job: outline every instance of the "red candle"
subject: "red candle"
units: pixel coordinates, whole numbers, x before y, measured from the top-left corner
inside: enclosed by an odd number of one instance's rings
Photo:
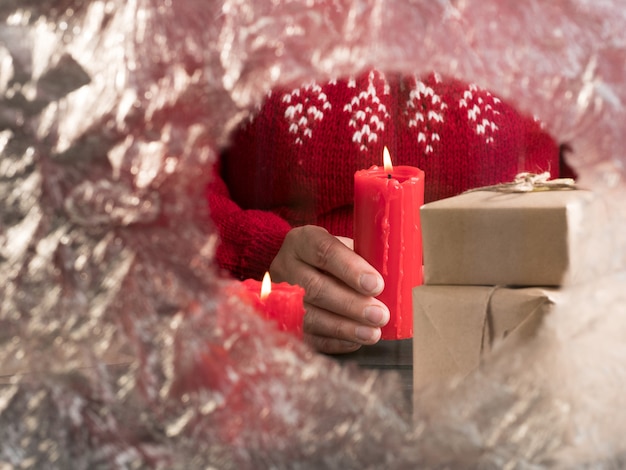
[[[424,172],[416,167],[406,166],[392,166],[388,150],[384,148],[384,167],[373,166],[369,169],[357,171],[354,176],[355,188],[354,213],[354,250],[370,263],[384,278],[385,288],[378,298],[390,309],[390,321],[382,330],[382,339],[398,339],[411,338],[413,331],[412,288],[422,283],[422,246],[420,212],[424,197]]]
[[[278,327],[281,330],[290,332],[301,338],[303,334],[303,317],[305,312],[303,301],[305,291],[302,287],[284,282],[280,283],[272,283],[269,273],[266,273],[262,282],[252,279],[248,279],[242,282],[242,283],[249,295],[247,297],[255,309],[265,318],[275,323]]]

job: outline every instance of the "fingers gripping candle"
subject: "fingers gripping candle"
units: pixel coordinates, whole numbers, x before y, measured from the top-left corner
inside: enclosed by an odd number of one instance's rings
[[[422,283],[422,246],[420,212],[424,197],[424,172],[418,168],[409,166],[392,166],[391,160],[387,147],[384,151],[384,167],[373,166],[367,169],[357,171],[354,176],[354,250],[370,263],[384,278],[385,288],[378,298],[389,307],[391,316],[388,324],[382,328],[382,339],[400,339],[411,338],[413,333],[412,288]]]

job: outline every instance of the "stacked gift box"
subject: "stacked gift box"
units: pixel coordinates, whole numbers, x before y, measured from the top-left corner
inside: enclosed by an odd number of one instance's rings
[[[603,207],[590,191],[575,188],[572,181],[555,180],[551,183],[529,180],[537,175],[522,175],[523,179],[512,183],[473,191],[424,205],[421,210],[424,257],[424,284],[413,289],[414,331],[413,340],[414,362],[414,386],[415,390],[438,380],[466,375],[479,366],[482,358],[498,343],[519,340],[524,341],[535,334],[543,319],[564,296],[563,286],[590,281],[596,274],[589,268],[591,256],[601,252]]]

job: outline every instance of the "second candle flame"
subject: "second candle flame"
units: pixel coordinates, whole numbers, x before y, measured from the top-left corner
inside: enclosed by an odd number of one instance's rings
[[[390,175],[393,171],[393,167],[389,151],[387,147],[385,145],[383,152],[383,164],[385,172],[389,173]]]
[[[271,292],[271,278],[269,272],[266,272],[262,280],[260,298],[261,300],[265,300]]]

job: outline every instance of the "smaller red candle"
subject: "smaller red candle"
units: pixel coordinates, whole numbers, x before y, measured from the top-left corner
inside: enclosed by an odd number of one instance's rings
[[[420,211],[424,198],[424,172],[416,167],[406,166],[393,166],[386,146],[383,155],[384,167],[373,166],[368,169],[357,171],[354,176],[355,188],[354,213],[354,250],[370,263],[384,278],[385,288],[378,298],[390,309],[390,321],[382,330],[382,339],[398,339],[411,338],[413,333],[412,288],[422,283],[422,247]]]
[[[305,311],[303,300],[305,291],[302,287],[284,282],[280,283],[272,283],[269,273],[266,273],[262,282],[252,279],[243,280],[242,284],[248,294],[247,298],[256,310],[265,318],[275,323],[280,330],[290,332],[300,338],[303,336],[303,319]]]

